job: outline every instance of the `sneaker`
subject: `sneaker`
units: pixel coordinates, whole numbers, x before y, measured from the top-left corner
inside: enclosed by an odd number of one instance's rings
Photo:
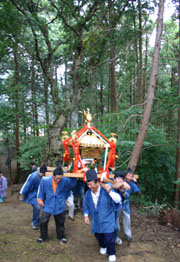
[[[105,248],[101,247],[100,249],[100,253],[101,255],[105,255],[107,252],[107,248]]]
[[[63,243],[66,244],[67,243],[67,239],[65,238],[60,238],[62,239],[57,238],[58,241]]]
[[[37,239],[37,242],[40,243],[48,241],[48,237],[47,239],[42,239],[41,237]]]
[[[124,234],[123,239],[126,240],[132,241],[132,236],[127,236],[129,235]]]
[[[116,255],[109,255],[108,262],[116,262]]]
[[[129,247],[132,240],[132,238],[127,238],[127,243],[128,247]]]
[[[38,230],[38,226],[34,226],[32,223],[32,229],[34,230]]]
[[[122,241],[118,236],[115,241],[115,242],[117,245],[121,245],[122,243]]]
[[[127,243],[128,247],[129,247],[132,240],[132,237],[130,236],[124,235],[124,239],[128,240],[127,241]]]
[[[30,224],[32,225],[32,229],[35,230],[39,229],[37,228],[39,227],[32,224],[34,223]]]

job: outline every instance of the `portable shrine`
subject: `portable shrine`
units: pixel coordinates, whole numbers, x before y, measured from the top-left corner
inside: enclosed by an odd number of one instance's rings
[[[63,161],[63,167],[67,172],[66,176],[73,177],[82,177],[86,181],[85,175],[84,168],[88,167],[89,168],[95,168],[101,181],[105,178],[109,178],[110,171],[114,168],[116,157],[117,159],[116,150],[116,134],[111,132],[111,136],[108,140],[101,132],[91,125],[91,122],[93,118],[91,114],[88,109],[81,112],[85,120],[85,124],[83,128],[78,131],[73,130],[70,137],[69,137],[67,132],[65,131],[62,132],[62,143],[64,148]],[[68,171],[71,170],[71,172]]]

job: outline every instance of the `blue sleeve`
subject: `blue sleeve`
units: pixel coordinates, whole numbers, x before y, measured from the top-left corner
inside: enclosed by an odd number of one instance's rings
[[[27,179],[20,191],[20,194],[26,195],[31,191],[32,185],[32,174],[30,174]]]
[[[87,191],[84,197],[83,202],[83,214],[91,215],[90,214],[89,204],[88,197],[88,193],[90,192]]]
[[[77,179],[75,178],[69,178],[70,182],[71,190],[72,190],[76,187],[77,183]]]
[[[42,178],[39,186],[37,194],[37,198],[40,199],[44,201],[45,196],[44,189],[44,179]]]
[[[73,186],[73,184],[71,178],[66,178],[67,182],[66,181],[67,189],[68,192],[72,190]]]
[[[129,191],[125,190],[125,200],[128,200],[130,195],[130,189]]]
[[[140,190],[137,184],[132,181],[129,183],[129,184],[131,188],[130,187],[129,193],[139,193],[140,191]]]

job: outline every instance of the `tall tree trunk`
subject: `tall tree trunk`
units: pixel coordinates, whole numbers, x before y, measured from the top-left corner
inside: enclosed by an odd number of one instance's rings
[[[23,127],[24,135],[23,133],[25,142],[27,138],[27,129],[26,131],[27,127],[27,123],[25,122],[27,122],[26,117],[25,105],[23,103],[22,105],[22,117],[23,115],[22,119]]]
[[[48,99],[49,95],[48,88],[48,82],[45,76],[44,79],[44,90],[45,104],[45,114],[46,118],[45,116],[46,121],[46,125],[50,126],[49,125],[49,112]]]
[[[64,100],[66,104],[68,101],[68,66],[67,61],[65,56],[65,66],[64,77],[65,85]]]
[[[104,114],[104,107],[103,92],[103,74],[101,69],[100,71],[100,106],[101,118]]]
[[[114,20],[114,10],[113,1],[111,0],[108,1],[109,7],[109,29],[111,33],[110,50],[110,61],[111,59],[110,66],[110,82],[111,100],[111,112],[117,112],[118,110],[117,98],[116,81],[115,64],[115,55],[113,39],[114,38],[113,35],[114,35],[113,31],[115,26],[117,22],[117,21]]]
[[[135,47],[136,61],[136,68],[135,68],[137,75],[135,75],[134,87],[133,90],[134,90],[133,95],[133,104],[136,104],[136,89],[138,89],[139,77],[139,59],[138,48],[137,33],[136,18],[136,11],[135,9],[133,0],[132,1],[133,12],[133,16],[134,32],[134,43]]]
[[[19,93],[18,86],[19,78],[19,74],[18,69],[19,71],[18,64],[18,58],[17,47],[14,47],[14,78],[15,96],[15,108],[16,126],[16,158],[18,158],[20,154],[19,147],[20,147],[19,130]],[[14,178],[13,183],[15,184],[19,182],[20,174],[20,164],[17,160],[16,163],[16,174]]]
[[[160,49],[162,32],[163,28],[163,22],[164,4],[165,0],[160,0],[159,5],[159,9],[157,22],[156,37],[154,51],[153,59],[152,64],[152,68],[149,85],[148,92],[147,100],[144,112],[144,115],[141,124],[139,132],[134,149],[133,150],[131,158],[128,165],[130,167],[134,170],[136,168],[140,155],[144,141],[150,118],[153,102],[154,96],[154,92],[158,70],[158,66],[160,54]]]
[[[138,15],[139,19],[139,35],[138,33],[139,37],[139,59],[138,76],[138,88],[137,92],[138,96],[138,104],[142,104],[143,100],[142,99],[142,21],[141,6],[141,2],[142,1],[138,0],[138,4],[139,16]]]
[[[146,33],[146,37],[145,46],[146,46],[145,53],[145,59],[144,64],[143,77],[142,92],[142,96],[143,100],[142,101],[146,100],[145,99],[146,89],[146,79],[147,75],[146,77],[147,72],[147,68],[148,56],[148,44],[149,40],[148,33]]]
[[[110,110],[110,96],[111,90],[110,92],[111,85],[110,81],[111,77],[110,68],[109,66],[108,75],[108,102],[107,100],[108,104],[107,107],[108,109],[107,111],[109,114]]]
[[[167,122],[167,136],[170,137],[171,135],[172,126],[173,114],[173,110],[169,109],[168,111]],[[173,68],[172,67],[171,74],[171,89],[173,88],[174,82],[175,81],[174,76]]]
[[[116,87],[116,82],[115,65],[115,58],[114,49],[111,43],[110,55],[111,61],[110,65],[111,79],[111,110],[112,112],[116,112],[118,111],[117,100],[117,96],[116,92],[117,94]]]
[[[176,178],[177,180],[180,179],[180,107],[179,105],[178,112],[178,126],[177,143],[176,161]],[[179,53],[178,70],[178,94],[180,97],[180,0],[179,1],[179,7],[178,5],[179,12]],[[174,201],[175,207],[178,207],[178,204],[180,196],[180,187],[177,183],[176,188],[176,190],[174,198]]]
[[[36,96],[35,79],[35,74],[34,61],[34,57],[32,61],[31,72],[32,72],[31,83],[32,100],[32,104],[33,120],[33,126],[34,130],[33,131],[34,135],[39,136],[38,121],[38,114],[37,105]]]

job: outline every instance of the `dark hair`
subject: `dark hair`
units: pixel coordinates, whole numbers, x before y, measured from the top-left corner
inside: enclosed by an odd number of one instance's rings
[[[127,173],[133,174],[133,170],[130,168],[129,167],[126,171],[125,175],[127,175]]]
[[[63,175],[63,173],[64,173],[62,168],[59,164],[58,166],[53,172],[53,176],[59,175]]]
[[[93,169],[91,169],[86,172],[86,176],[87,182],[96,181],[98,181],[98,179],[96,171]]]
[[[41,166],[39,171],[41,172],[39,173],[46,173],[47,172],[47,168],[46,165],[43,165]]]
[[[98,179],[94,180],[87,181],[87,183],[90,182],[94,182],[95,184],[100,180]]]
[[[114,178],[120,177],[124,178],[125,176],[124,172],[122,170],[118,169],[115,170],[115,174]]]
[[[35,162],[33,161],[32,160],[31,165],[35,165]]]

